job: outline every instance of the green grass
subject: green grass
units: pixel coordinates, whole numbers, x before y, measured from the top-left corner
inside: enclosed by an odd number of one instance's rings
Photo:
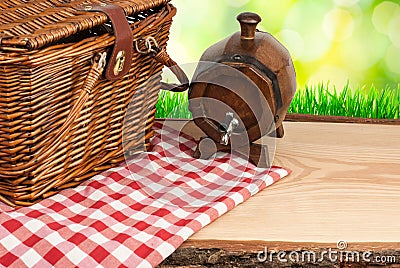
[[[188,92],[178,92],[174,93],[169,91],[161,90],[159,94],[159,98],[156,107],[156,118],[178,118],[191,119],[192,115],[188,108]]]
[[[303,90],[297,91],[288,113],[294,113],[318,115],[325,115],[368,118],[387,119],[400,119],[400,85],[395,89],[386,88],[383,90],[378,90],[373,86],[369,88],[360,88],[352,91],[347,84],[339,93],[334,87],[333,91],[328,91],[324,85],[320,85],[313,87],[307,87]]]
[[[369,88],[360,88],[352,91],[347,84],[340,92],[335,87],[332,91],[327,90],[327,85],[322,84],[312,87],[307,87],[303,90],[298,90],[289,109],[289,113],[294,113],[318,115],[327,115],[368,118],[387,119],[400,119],[400,84],[396,90],[388,87],[382,90],[377,89],[373,86]],[[192,118],[191,114],[188,108],[188,97],[186,92],[180,93],[173,93],[166,91],[161,91],[157,105],[157,112],[156,116],[159,118]]]

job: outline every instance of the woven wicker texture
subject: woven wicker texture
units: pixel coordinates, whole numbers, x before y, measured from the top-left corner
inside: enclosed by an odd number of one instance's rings
[[[125,140],[129,141],[125,146],[134,152],[146,149],[153,132],[152,127],[163,65],[150,56],[134,51],[131,69],[122,79],[111,81],[104,80],[92,61],[96,54],[111,50],[114,40],[112,33],[106,33],[108,26],[98,26],[108,22],[107,16],[98,12],[91,13],[74,11],[75,6],[91,4],[87,1],[25,1],[4,1],[0,3],[0,28],[1,36],[13,36],[1,40],[0,59],[0,200],[11,205],[29,205],[38,200],[52,195],[65,188],[76,186],[84,180],[123,161],[122,132],[126,135]],[[137,1],[107,1],[123,7],[128,17],[135,40],[149,36],[155,37],[161,48],[165,48],[172,20],[176,10],[164,1]],[[129,113],[135,115],[124,123],[124,117],[130,102],[134,103],[130,108]]]

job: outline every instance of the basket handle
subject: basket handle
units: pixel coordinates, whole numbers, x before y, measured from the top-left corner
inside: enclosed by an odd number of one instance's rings
[[[179,85],[171,83],[169,83],[161,82],[162,88],[162,89],[167,90],[174,92],[182,92],[188,89],[189,85],[189,80],[183,70],[179,67],[175,61],[173,61],[164,49],[161,49],[154,57],[155,59],[170,69],[175,75],[178,79],[181,84]]]
[[[161,82],[162,89],[167,90],[174,92],[182,92],[188,89],[189,85],[189,80],[187,76],[180,66],[173,60],[171,58],[164,48],[160,47],[154,37],[149,36],[148,38],[136,40],[135,43],[136,51],[142,54],[150,55],[159,62],[170,69],[177,78],[180,83],[180,85],[172,83]],[[144,51],[140,49],[138,43],[144,41],[146,48]]]

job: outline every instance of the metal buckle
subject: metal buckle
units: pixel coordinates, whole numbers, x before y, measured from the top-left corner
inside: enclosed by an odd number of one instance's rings
[[[147,36],[149,37],[139,39],[134,42],[136,51],[141,54],[145,54],[156,53],[160,51],[160,47],[158,44],[158,43],[154,37],[150,36]],[[139,44],[140,42],[144,42],[146,49],[144,50],[140,49]]]

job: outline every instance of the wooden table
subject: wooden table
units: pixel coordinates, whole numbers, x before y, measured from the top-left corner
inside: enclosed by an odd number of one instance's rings
[[[360,252],[361,260],[354,261],[348,256],[347,265],[377,265],[383,263],[382,259],[387,258],[387,264],[400,268],[400,126],[349,124],[285,122],[285,138],[277,140],[277,148],[274,164],[286,167],[293,171],[291,175],[261,192],[194,235],[160,266],[163,267],[238,267],[288,266],[293,260],[299,265],[306,265],[307,261],[297,262],[296,256],[307,250],[319,254],[330,249],[340,251],[337,247],[337,241],[346,241],[348,246],[342,252]],[[204,134],[191,122],[176,121],[168,123],[197,138]],[[257,254],[266,249],[268,255],[272,251],[285,251],[288,262],[277,261],[277,254],[272,254],[273,262],[261,262],[257,260],[265,255]],[[335,261],[325,255],[323,260],[316,260],[314,266],[339,265],[340,260]],[[372,253],[366,258],[362,258],[362,253]],[[292,259],[287,257],[294,250]]]

